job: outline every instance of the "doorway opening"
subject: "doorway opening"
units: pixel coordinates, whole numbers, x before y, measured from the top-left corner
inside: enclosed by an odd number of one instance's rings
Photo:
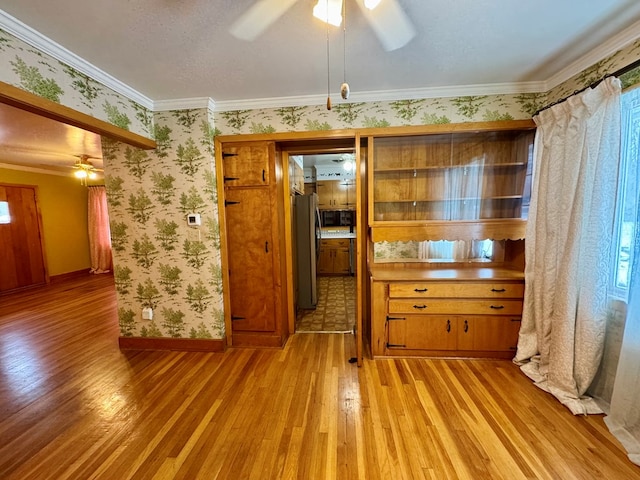
[[[295,332],[324,333],[354,333],[357,313],[356,236],[356,190],[354,145],[352,139],[349,145],[338,144],[317,149],[310,145],[288,150],[290,164],[295,163],[303,168],[304,184],[302,189],[289,189],[291,197],[293,258],[294,269]],[[310,216],[314,217],[313,228],[302,226]],[[308,243],[314,244],[310,250]]]

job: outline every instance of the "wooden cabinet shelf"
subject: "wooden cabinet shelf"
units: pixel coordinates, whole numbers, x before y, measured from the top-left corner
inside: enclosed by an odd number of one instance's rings
[[[429,166],[393,168],[386,168],[382,167],[374,169],[374,173],[379,174],[401,172],[411,172],[455,169],[474,168],[493,168],[524,167],[528,166],[526,162],[509,162],[511,163],[473,165],[475,164],[465,165],[443,165]]]
[[[440,132],[431,134],[391,135],[388,131],[383,135],[370,137],[368,147],[372,165],[369,176],[369,224],[373,231],[392,222],[402,226],[406,241],[417,239],[422,230],[412,231],[416,222],[451,221],[478,221],[498,219],[512,219],[527,220],[530,194],[534,131],[532,122],[498,122],[481,124],[477,129],[461,130],[455,125],[449,133]],[[383,235],[384,228],[373,235],[380,239]],[[483,237],[504,240],[511,237]],[[396,232],[394,239],[400,239]]]

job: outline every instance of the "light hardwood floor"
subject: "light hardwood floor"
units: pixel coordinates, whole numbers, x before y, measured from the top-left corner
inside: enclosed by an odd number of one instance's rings
[[[170,352],[120,352],[112,278],[100,275],[0,297],[0,479],[243,479],[486,479],[640,479],[640,468],[632,465],[599,416],[576,417],[548,395],[533,386],[510,361],[417,359],[365,360],[362,369],[347,361],[354,355],[353,336],[348,334],[301,334],[292,336],[284,349],[231,349],[222,354]]]

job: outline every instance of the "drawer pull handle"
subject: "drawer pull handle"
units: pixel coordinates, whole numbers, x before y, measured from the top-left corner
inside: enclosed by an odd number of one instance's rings
[[[464,332],[467,333],[469,328],[468,321],[469,320],[465,320],[464,323]]]
[[[491,291],[494,292],[501,293],[506,291],[506,289],[502,288],[503,289],[498,289],[492,288]]]
[[[423,293],[423,292],[427,292],[428,290],[427,288],[421,289],[416,289],[418,288],[414,289],[414,292]]]
[[[427,305],[413,305],[413,308],[418,309],[423,309],[427,308]]]
[[[448,334],[451,330],[451,324],[450,320],[447,320],[446,332],[447,330]]]
[[[502,309],[505,307],[502,305],[491,305],[490,308],[493,309],[500,310],[498,309]]]

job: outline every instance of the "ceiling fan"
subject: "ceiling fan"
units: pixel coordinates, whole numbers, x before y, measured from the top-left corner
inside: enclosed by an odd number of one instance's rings
[[[80,180],[81,184],[86,185],[87,180],[93,180],[98,177],[97,172],[102,172],[103,170],[95,167],[89,160],[89,158],[94,158],[96,157],[91,157],[85,154],[78,156],[78,159],[73,166],[74,172],[74,176]]]
[[[397,0],[317,0],[317,4],[314,10],[314,16],[337,26],[343,21],[340,14],[343,10],[342,1],[354,1],[360,8],[361,12],[377,36],[383,47],[387,51],[395,50],[407,44],[415,34],[415,30],[410,20],[399,4]],[[299,0],[258,0],[233,23],[230,29],[230,33],[240,39],[250,41],[255,39],[292,7]]]

